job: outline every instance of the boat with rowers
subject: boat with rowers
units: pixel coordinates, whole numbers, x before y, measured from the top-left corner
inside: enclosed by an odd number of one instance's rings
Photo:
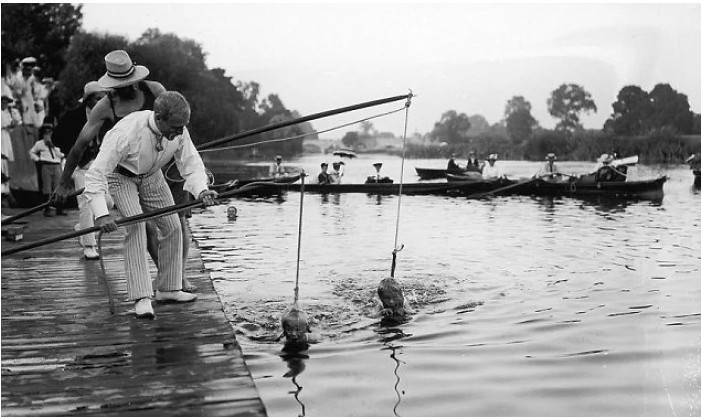
[[[472,180],[475,190],[479,183],[484,190],[477,193],[490,193],[504,195],[568,196],[576,197],[593,195],[620,198],[634,198],[657,199],[663,196],[663,186],[667,179],[666,176],[648,180],[634,181],[595,181],[594,175],[585,175],[580,177],[572,178],[568,181],[548,181],[542,178],[536,178],[516,180],[504,179],[497,181]],[[464,185],[471,177],[461,175],[447,174],[448,182],[463,184],[461,190],[469,188]],[[503,187],[503,191],[498,190]]]

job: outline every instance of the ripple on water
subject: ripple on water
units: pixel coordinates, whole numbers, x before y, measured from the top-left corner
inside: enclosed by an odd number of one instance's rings
[[[701,262],[701,240],[696,226],[701,225],[698,195],[691,195],[683,181],[688,170],[679,170],[666,185],[664,202],[631,202],[583,201],[567,198],[502,197],[483,200],[415,196],[403,198],[399,243],[406,245],[397,255],[396,274],[414,311],[409,321],[391,325],[378,320],[373,299],[378,282],[389,274],[396,222],[397,197],[356,195],[306,196],[300,268],[300,300],[320,341],[301,357],[285,356],[278,341],[280,315],[292,303],[296,265],[299,194],[289,192],[284,199],[256,199],[236,200],[239,216],[235,222],[226,222],[226,207],[217,207],[192,217],[193,231],[243,349],[270,417],[302,414],[302,404],[307,415],[465,415],[534,416],[576,414],[651,417],[670,414],[691,415],[698,410],[701,334],[699,266]]]

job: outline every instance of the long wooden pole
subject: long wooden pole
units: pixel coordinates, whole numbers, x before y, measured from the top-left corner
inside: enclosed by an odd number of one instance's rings
[[[269,125],[259,128],[236,134],[208,142],[197,146],[197,150],[203,150],[218,146],[228,142],[235,141],[247,137],[296,124],[327,117],[338,114],[357,110],[389,103],[413,97],[413,94],[409,94],[391,97],[361,103],[332,110],[325,111],[302,117]]]
[[[191,208],[203,205],[203,199],[198,199],[187,203],[165,207],[154,211],[120,219],[116,221],[117,226],[122,226],[145,221],[149,219],[179,212]],[[0,255],[4,256],[11,255],[23,251],[46,245],[67,239],[84,235],[89,233],[101,231],[97,225],[93,227],[79,230],[48,238],[33,242],[20,246],[2,251]],[[252,183],[237,189],[225,192],[219,194],[219,198],[225,198],[264,187],[272,183],[258,182],[260,183]]]
[[[51,200],[31,208],[27,210],[12,216],[2,219],[1,223],[2,227],[13,222],[19,219],[27,216],[43,209],[51,204]],[[82,188],[68,195],[68,198],[77,196],[82,193],[84,189]]]
[[[342,113],[385,104],[413,97],[412,92],[411,94],[390,97],[361,103],[332,110],[325,111],[302,117],[265,126],[218,139],[196,146],[197,150],[203,150],[215,147],[219,145],[285,127],[338,114]],[[26,211],[2,220],[3,226],[42,209],[50,203],[48,202],[32,208]],[[82,190],[73,193],[69,196],[74,196],[80,194]]]

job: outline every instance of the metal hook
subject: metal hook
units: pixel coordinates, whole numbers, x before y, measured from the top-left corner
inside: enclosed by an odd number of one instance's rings
[[[411,103],[411,99],[416,96],[414,95],[412,90],[410,89],[409,88],[409,93],[407,97],[407,102],[406,100],[405,106],[406,108],[410,107]]]

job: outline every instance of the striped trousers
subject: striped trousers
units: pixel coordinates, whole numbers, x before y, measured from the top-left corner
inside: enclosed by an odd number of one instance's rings
[[[116,173],[108,174],[109,191],[121,216],[129,217],[173,205],[173,197],[160,170],[147,177],[129,177]],[[156,283],[158,291],[173,291],[182,289],[182,236],[180,220],[176,213],[153,220],[160,232],[158,242],[158,275]],[[153,296],[153,289],[148,268],[146,238],[146,228],[144,222],[126,226],[124,254],[128,299],[135,300]]]

